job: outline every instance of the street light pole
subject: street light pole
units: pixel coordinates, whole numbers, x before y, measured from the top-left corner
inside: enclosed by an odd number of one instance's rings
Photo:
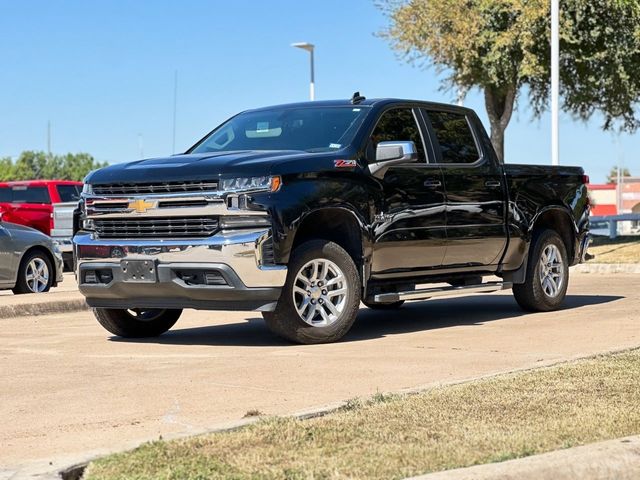
[[[313,44],[306,42],[300,42],[291,44],[292,47],[299,48],[308,51],[310,54],[310,99],[311,101],[315,100],[315,85],[314,50],[315,46]]]
[[[551,0],[551,118],[551,149],[552,165],[559,165],[559,67],[559,0]]]

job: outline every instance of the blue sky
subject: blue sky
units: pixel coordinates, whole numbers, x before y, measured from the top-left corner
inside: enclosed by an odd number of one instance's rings
[[[347,98],[357,89],[368,97],[401,97],[447,102],[454,101],[455,93],[439,91],[440,79],[434,69],[422,70],[398,60],[385,41],[374,36],[387,22],[372,0],[273,0],[266,2],[252,0],[216,1],[26,1],[0,0],[0,156],[15,156],[25,149],[46,150],[47,121],[52,125],[52,152],[59,153],[87,151],[100,160],[115,162],[139,159],[139,135],[142,139],[144,157],[172,154],[173,78],[178,70],[178,94],[176,150],[184,150],[231,114],[247,108],[308,99],[308,53],[288,46],[293,42],[308,41],[316,44],[316,91],[318,99]],[[600,118],[586,124],[561,116],[561,163],[584,166],[593,181],[603,181],[611,166],[620,161],[640,176],[640,135],[615,135],[600,131]],[[549,118],[533,119],[524,95],[507,131],[506,162],[550,164]],[[465,103],[478,111],[488,129],[481,93],[473,90]]]

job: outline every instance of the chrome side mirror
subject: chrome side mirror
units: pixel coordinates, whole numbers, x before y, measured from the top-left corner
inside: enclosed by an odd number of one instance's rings
[[[370,164],[368,168],[371,174],[378,178],[383,178],[386,171],[390,166],[405,163],[410,163],[418,160],[418,155],[415,143],[412,141],[389,141],[385,142],[381,142],[377,145],[376,152],[375,163]]]

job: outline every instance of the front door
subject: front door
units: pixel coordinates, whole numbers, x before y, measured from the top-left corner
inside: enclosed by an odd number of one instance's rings
[[[374,152],[378,143],[384,141],[413,141],[416,145],[419,156],[419,162],[390,166],[382,180],[383,196],[381,203],[377,208],[373,231],[375,243],[372,258],[372,277],[377,278],[385,278],[414,275],[420,272],[438,268],[442,265],[446,247],[444,182],[440,166],[428,164],[427,152],[431,152],[430,144],[424,141],[421,131],[422,123],[417,110],[406,108],[393,108],[383,112],[371,136],[369,152]]]
[[[479,132],[474,131],[473,125],[480,121],[459,112],[442,110],[427,110],[425,119],[431,131],[438,163],[442,169],[446,194],[447,249],[444,261],[444,268],[489,266],[498,264],[506,246],[507,238],[505,222],[506,189],[501,169],[489,152],[483,153],[482,145],[478,142]]]

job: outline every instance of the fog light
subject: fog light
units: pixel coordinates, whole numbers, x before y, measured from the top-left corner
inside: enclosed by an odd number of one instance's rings
[[[89,270],[84,272],[84,283],[91,284],[97,284],[98,282],[98,278],[95,270]]]
[[[100,270],[98,272],[97,271],[100,283],[106,284],[110,283],[113,279],[113,275],[111,271],[109,270]]]

